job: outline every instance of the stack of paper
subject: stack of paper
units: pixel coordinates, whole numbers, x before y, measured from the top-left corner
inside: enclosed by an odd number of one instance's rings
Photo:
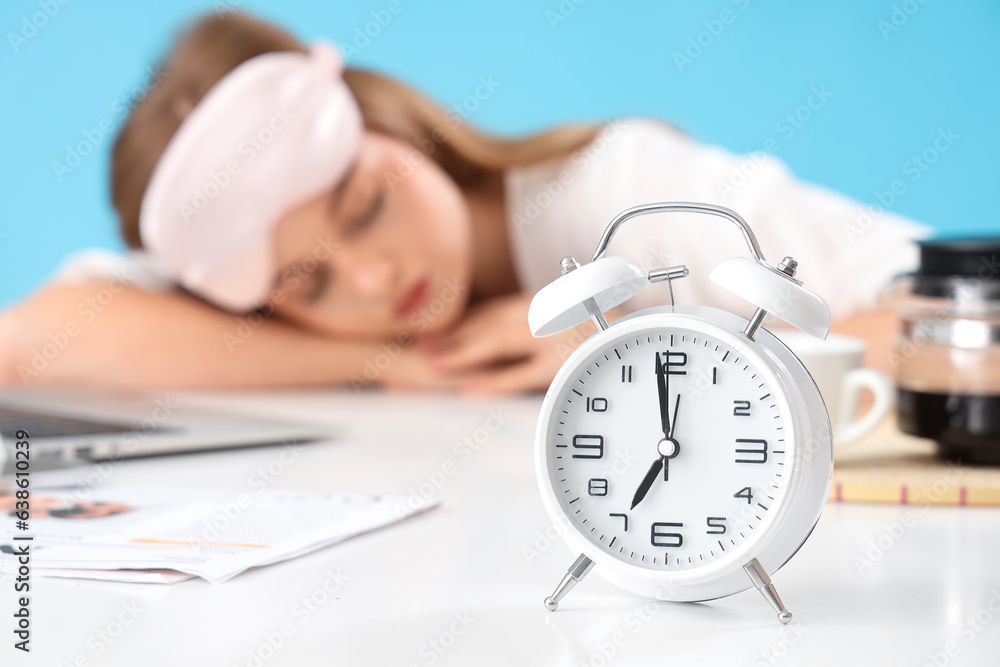
[[[30,544],[32,567],[43,575],[47,569],[55,576],[71,576],[74,571],[87,570],[90,578],[170,582],[178,579],[162,569],[197,576],[218,584],[252,567],[283,561],[396,522],[435,506],[436,502],[401,496],[372,496],[300,491],[260,491],[252,493],[223,494],[165,485],[152,487],[105,486],[98,489],[77,488],[33,490],[27,529],[17,527],[12,490],[0,488],[0,567],[9,571],[17,568],[14,554],[21,545]],[[143,570],[147,573],[124,572],[117,576],[103,572],[111,570]]]

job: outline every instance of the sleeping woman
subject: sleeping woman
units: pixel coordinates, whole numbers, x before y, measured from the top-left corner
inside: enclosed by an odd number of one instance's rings
[[[561,256],[589,259],[607,222],[624,208],[655,201],[703,201],[733,208],[751,224],[768,259],[794,255],[800,262],[799,279],[829,302],[836,330],[866,337],[871,365],[883,365],[895,329],[891,313],[878,307],[878,291],[895,274],[912,267],[922,227],[796,180],[778,159],[764,153],[742,156],[700,143],[670,124],[650,119],[619,119],[597,125],[560,127],[517,139],[489,136],[400,82],[370,71],[347,68],[332,44],[305,45],[284,30],[243,13],[205,16],[183,32],[163,65],[164,76],[129,115],[113,146],[111,192],[129,254],[86,253],[70,258],[48,286],[0,316],[0,378],[8,385],[80,385],[98,387],[256,387],[339,385],[492,392],[544,390],[569,352],[594,330],[589,323],[550,338],[535,339],[527,329],[527,307],[534,292],[558,276]],[[617,235],[610,250],[652,269],[685,263],[692,274],[673,287],[678,302],[707,304],[744,313],[752,307],[720,291],[704,279],[714,266],[729,256],[747,254],[741,238],[725,221],[683,216],[645,219]],[[667,300],[663,287],[655,285],[623,305],[617,315]]]

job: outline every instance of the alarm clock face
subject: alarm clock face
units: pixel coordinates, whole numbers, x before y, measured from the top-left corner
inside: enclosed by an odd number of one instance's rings
[[[592,338],[562,370],[547,397],[539,432],[550,507],[552,502],[599,562],[611,560],[657,573],[694,573],[746,562],[748,552],[780,515],[795,471],[795,437],[789,400],[773,366],[750,340],[714,323],[686,316],[653,316],[618,325]],[[806,537],[802,533],[783,558],[782,563]]]

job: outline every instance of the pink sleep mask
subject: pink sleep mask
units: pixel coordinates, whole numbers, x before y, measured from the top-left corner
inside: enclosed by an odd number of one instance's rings
[[[276,274],[273,233],[280,217],[338,185],[354,162],[363,127],[360,109],[341,75],[344,61],[332,45],[317,44],[308,53],[272,52],[245,61],[218,81],[184,119],[154,169],[140,209],[140,233],[144,249],[177,283],[221,308],[241,313],[266,303]]]

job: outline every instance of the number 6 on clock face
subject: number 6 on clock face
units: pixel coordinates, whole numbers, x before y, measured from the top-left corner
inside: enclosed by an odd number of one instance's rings
[[[732,331],[740,324],[738,316],[704,307],[686,306],[673,313],[643,314],[619,321],[612,328],[587,340],[567,361],[546,396],[539,422],[537,453],[543,499],[550,514],[568,524],[566,538],[572,547],[590,555],[605,578],[633,591],[663,599],[704,600],[740,591],[751,585],[742,566],[757,557],[772,573],[798,549],[816,522],[828,489],[831,462],[825,409],[813,383],[796,358],[772,335],[761,329],[755,342]],[[809,452],[810,434],[822,444]]]

